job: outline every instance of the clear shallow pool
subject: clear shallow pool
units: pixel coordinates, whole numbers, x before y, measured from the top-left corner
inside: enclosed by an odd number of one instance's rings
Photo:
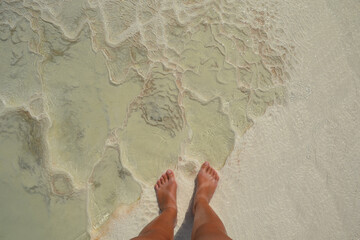
[[[237,1],[126,1],[81,0],[77,1],[2,1],[0,7],[1,12],[0,109],[0,202],[2,211],[0,233],[1,239],[86,239],[100,237],[133,236],[153,214],[146,214],[124,234],[111,230],[110,223],[119,219],[132,219],[144,205],[152,206],[143,199],[154,199],[149,190],[160,174],[169,167],[174,169],[184,185],[193,178],[199,163],[207,160],[219,170],[233,161],[235,152],[239,152],[239,139],[259,121],[266,119],[268,125],[276,124],[276,120],[263,117],[269,107],[284,107],[296,97],[290,83],[297,83],[296,77],[291,78],[304,57],[298,49],[304,49],[303,39],[287,28],[283,5],[274,3],[252,3]],[[306,96],[307,87],[302,85],[296,89]],[[240,202],[234,197],[229,197],[229,201]],[[242,181],[237,180],[229,186],[235,186]]]

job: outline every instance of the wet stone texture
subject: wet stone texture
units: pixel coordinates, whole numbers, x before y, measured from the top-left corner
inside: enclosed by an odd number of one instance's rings
[[[46,153],[45,132],[47,125],[46,121],[39,121],[35,119],[24,109],[11,109],[2,113],[0,117],[0,156],[1,164],[0,173],[1,177],[0,188],[2,192],[0,199],[1,210],[2,212],[0,220],[2,224],[1,231],[1,235],[3,239],[64,239],[74,239],[81,236],[86,239],[87,223],[86,206],[83,205],[86,200],[86,192],[80,191],[75,193],[67,174],[55,173],[50,169],[46,159]]]

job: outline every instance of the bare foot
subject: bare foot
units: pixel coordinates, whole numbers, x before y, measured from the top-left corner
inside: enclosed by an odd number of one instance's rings
[[[197,176],[196,183],[196,191],[195,195],[194,200],[193,212],[195,212],[196,205],[199,200],[204,200],[208,203],[209,203],[216,189],[218,181],[219,181],[219,177],[215,169],[213,169],[207,161],[205,162],[204,162]]]
[[[156,194],[158,203],[161,212],[167,209],[172,209],[177,211],[176,196],[177,184],[175,180],[175,176],[172,170],[169,169],[168,171],[161,176],[155,185]]]

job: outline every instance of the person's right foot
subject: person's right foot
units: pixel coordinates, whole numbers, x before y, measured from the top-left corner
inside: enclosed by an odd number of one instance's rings
[[[219,181],[219,177],[215,169],[213,169],[207,161],[202,164],[202,165],[200,170],[197,176],[196,183],[196,191],[195,195],[194,200],[193,212],[195,212],[196,204],[197,206],[198,201],[204,200],[208,203],[209,203],[216,189],[218,181]]]

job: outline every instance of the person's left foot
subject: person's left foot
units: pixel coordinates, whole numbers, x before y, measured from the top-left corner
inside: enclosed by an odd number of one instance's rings
[[[161,176],[155,185],[156,194],[159,207],[162,212],[166,209],[173,209],[177,211],[176,196],[177,184],[175,180],[175,176],[172,170],[169,169],[168,171]]]

